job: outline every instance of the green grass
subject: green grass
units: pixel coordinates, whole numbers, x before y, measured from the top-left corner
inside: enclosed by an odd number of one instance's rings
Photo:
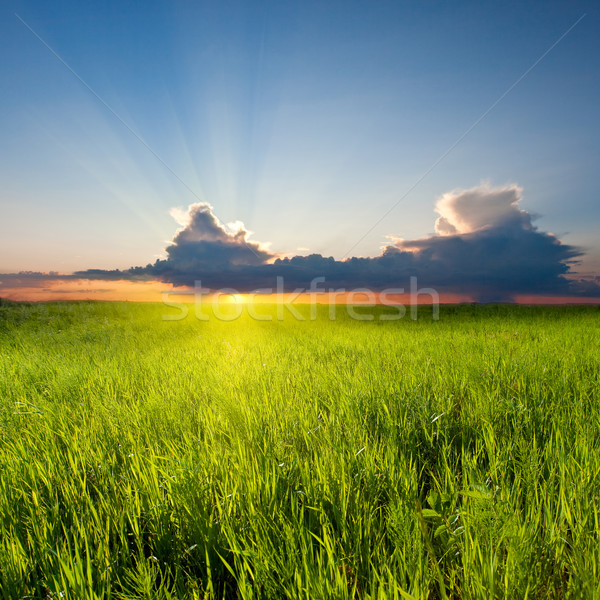
[[[235,321],[162,321],[163,305],[79,303],[0,306],[0,598],[245,598],[391,598],[600,598],[600,310],[596,307],[442,306],[439,322],[424,308],[416,321],[354,321],[341,310],[332,322],[323,307],[315,321],[256,322],[245,316]]]

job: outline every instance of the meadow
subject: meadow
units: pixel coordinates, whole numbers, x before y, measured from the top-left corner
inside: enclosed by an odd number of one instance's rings
[[[0,303],[0,598],[229,599],[600,598],[600,307],[441,306],[439,320],[432,320],[431,309],[419,308],[418,319],[356,321],[340,310],[333,321],[322,306],[315,320],[256,321],[245,315],[233,321],[186,319],[165,322],[163,316],[173,310],[158,304],[72,302],[34,304]]]

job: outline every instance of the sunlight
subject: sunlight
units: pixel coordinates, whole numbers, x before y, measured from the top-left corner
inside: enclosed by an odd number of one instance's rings
[[[222,302],[234,304],[245,304],[250,300],[250,296],[246,294],[242,294],[234,293],[235,294],[221,295],[218,301]]]

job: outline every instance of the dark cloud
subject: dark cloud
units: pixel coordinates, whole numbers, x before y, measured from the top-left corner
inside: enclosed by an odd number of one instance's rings
[[[173,265],[178,270],[188,272],[219,272],[225,269],[261,265],[274,256],[258,243],[249,240],[250,233],[246,230],[241,222],[230,225],[228,229],[219,223],[212,211],[212,207],[206,203],[197,203],[189,206],[187,213],[182,219],[181,211],[172,211],[175,217],[179,217],[183,226],[177,233],[166,250],[168,259],[156,262],[155,268],[161,272],[169,271]]]
[[[23,271],[18,273],[0,274],[0,290],[8,288],[14,289],[26,287],[37,288],[42,288],[54,281],[59,282],[69,281],[79,278],[74,275],[64,275],[53,272],[47,273],[43,272]],[[104,276],[102,279],[106,279]]]
[[[73,275],[80,278],[114,280],[122,279],[139,280],[156,279],[179,286],[194,286],[197,281],[211,289],[231,288],[243,292],[264,288],[276,289],[278,278],[283,278],[286,291],[308,287],[316,277],[325,277],[321,287],[350,289],[364,287],[372,289],[401,288],[408,290],[410,277],[416,275],[419,287],[431,287],[442,293],[467,295],[480,300],[508,301],[519,295],[600,296],[600,280],[574,280],[570,272],[583,254],[581,249],[563,243],[552,234],[539,231],[532,223],[532,215],[519,207],[523,190],[515,185],[494,188],[486,184],[471,189],[454,191],[443,195],[435,205],[439,216],[435,226],[436,233],[424,238],[413,240],[394,239],[379,256],[340,261],[317,254],[287,258],[278,257],[262,244],[249,240],[250,234],[241,223],[225,226],[219,223],[208,204],[193,204],[185,211],[172,212],[182,225],[166,250],[167,257],[145,267],[136,267],[123,271],[88,270]]]

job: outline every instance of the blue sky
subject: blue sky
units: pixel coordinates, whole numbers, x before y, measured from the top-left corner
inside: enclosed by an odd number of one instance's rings
[[[569,244],[585,246],[589,251],[580,271],[600,273],[600,245],[596,239],[600,218],[600,118],[597,111],[600,86],[600,7],[594,2],[240,2],[52,3],[7,1],[0,10],[0,182],[0,272],[128,268],[156,261],[177,228],[168,210],[201,201],[210,203],[222,223],[239,220],[275,253],[298,254],[314,252],[340,259],[431,166],[583,13],[585,17],[402,202],[351,251],[356,256],[376,256],[389,235],[414,240],[434,232],[435,203],[443,193],[488,181],[493,185],[517,184],[523,188],[521,209],[540,216],[534,224]],[[15,16],[16,12],[184,181],[176,178]]]

